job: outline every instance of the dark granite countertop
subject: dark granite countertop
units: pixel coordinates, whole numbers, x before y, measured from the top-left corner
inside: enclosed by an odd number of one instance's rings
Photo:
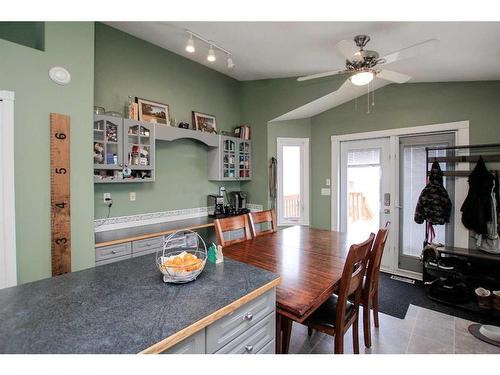
[[[156,224],[138,226],[127,228],[104,231],[95,233],[95,243],[102,246],[120,242],[127,242],[139,239],[148,238],[161,235],[178,230],[187,229],[194,229],[213,226],[214,219],[205,215],[204,217],[193,218],[160,223]]]
[[[154,254],[150,254],[89,269],[0,290],[0,353],[137,353],[187,327],[255,290],[277,279],[279,275],[227,258],[220,265],[208,263],[196,281],[180,285],[163,283],[160,273],[156,267]]]

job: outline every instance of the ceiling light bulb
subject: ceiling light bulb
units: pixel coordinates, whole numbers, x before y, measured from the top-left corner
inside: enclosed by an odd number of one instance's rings
[[[209,62],[214,62],[216,59],[215,53],[213,48],[211,44],[210,47],[208,54],[207,59]]]
[[[371,71],[361,71],[351,76],[350,79],[353,84],[357,86],[361,86],[365,85],[369,83],[373,80],[375,74]]]
[[[186,48],[185,48],[187,52],[192,53],[196,52],[195,51],[194,40],[192,35],[190,35],[190,36],[187,43]]]
[[[231,55],[228,55],[227,60],[227,68],[231,70],[232,69],[236,66],[235,65],[232,59]]]

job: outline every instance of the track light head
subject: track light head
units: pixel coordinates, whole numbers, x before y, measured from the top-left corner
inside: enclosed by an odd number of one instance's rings
[[[195,51],[194,41],[193,36],[191,33],[187,43],[185,50],[190,53],[194,53]]]
[[[212,45],[210,43],[210,46],[208,54],[207,59],[209,62],[213,62],[216,61],[216,58],[214,50]]]
[[[227,59],[227,67],[230,71],[231,70],[235,67],[235,65],[232,59],[231,55],[228,54]]]

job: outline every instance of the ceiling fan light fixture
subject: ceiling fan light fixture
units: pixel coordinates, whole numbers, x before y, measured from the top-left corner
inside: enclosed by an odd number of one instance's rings
[[[369,70],[367,71],[362,71],[357,73],[353,75],[349,78],[352,83],[357,86],[363,86],[371,82],[375,76],[373,72]]]

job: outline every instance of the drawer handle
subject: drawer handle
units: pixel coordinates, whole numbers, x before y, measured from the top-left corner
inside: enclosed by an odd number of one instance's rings
[[[245,346],[246,353],[247,352],[249,353],[253,351],[253,347],[252,345],[249,345]]]
[[[251,321],[253,317],[252,313],[249,312],[245,314],[244,319],[244,320]]]
[[[116,250],[112,250],[111,253],[113,254],[117,254],[117,251]]]

